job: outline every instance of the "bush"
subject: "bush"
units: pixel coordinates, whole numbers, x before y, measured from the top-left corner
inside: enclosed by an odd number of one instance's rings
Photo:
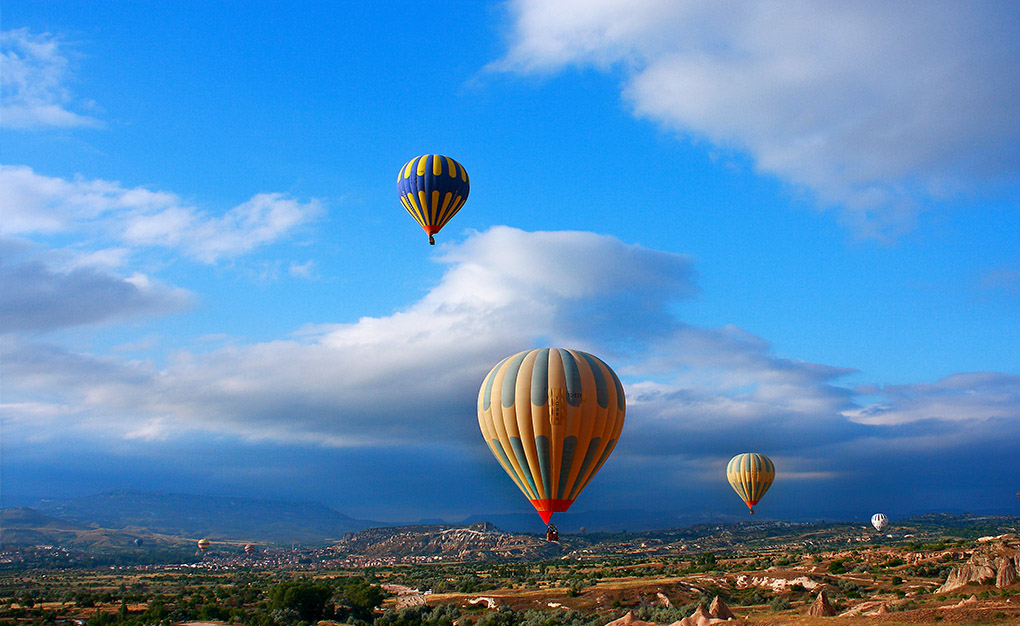
[[[770,610],[773,612],[778,612],[790,609],[791,607],[789,600],[784,597],[775,597],[769,604]]]
[[[406,608],[394,611],[388,611],[373,621],[373,626],[451,626],[462,614],[454,605],[444,605],[431,608],[426,606]]]

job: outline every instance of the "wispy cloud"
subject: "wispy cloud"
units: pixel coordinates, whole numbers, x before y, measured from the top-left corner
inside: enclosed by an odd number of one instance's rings
[[[318,201],[300,202],[278,193],[261,193],[217,216],[192,206],[173,193],[137,187],[124,187],[118,182],[77,178],[70,180],[40,175],[27,166],[0,166],[0,210],[5,216],[0,233],[26,235],[72,232],[90,235],[133,248],[158,247],[178,250],[194,259],[208,263],[244,254],[285,237],[297,227],[321,214],[322,208]]]
[[[496,70],[548,74],[572,65],[591,66],[625,75],[623,93],[637,113],[685,135],[752,154],[759,170],[813,191],[823,205],[840,205],[842,219],[861,236],[885,238],[911,228],[923,203],[997,180],[1015,181],[1020,171],[1020,64],[1020,19],[1012,3],[927,3],[923,6],[877,2],[837,3],[795,2],[778,5],[757,3],[673,2],[666,0],[578,0],[550,3],[539,0],[519,0],[510,4],[515,20],[507,56],[491,66]]]
[[[897,425],[931,420],[974,423],[1001,420],[1020,423],[1020,376],[1001,373],[980,372],[953,375],[932,383],[908,385],[889,385],[882,387],[863,387],[857,392],[869,396],[878,396],[883,399],[856,410],[849,411],[845,414],[854,421],[868,424]]]
[[[72,110],[87,108],[85,104],[74,96],[67,84],[70,78],[69,61],[62,49],[62,41],[48,33],[36,34],[23,27],[22,29],[0,31],[0,73],[4,77],[0,86],[0,126],[15,129],[32,129],[100,126],[101,122],[93,116]]]

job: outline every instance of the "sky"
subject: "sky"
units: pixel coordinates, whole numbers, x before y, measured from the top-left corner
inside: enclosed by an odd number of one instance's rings
[[[1020,110],[1020,6],[1012,2],[741,2],[649,0],[585,0],[448,3],[93,2],[8,3],[0,24],[0,501],[5,507],[119,489],[317,501],[355,517],[393,522],[530,512],[530,505],[492,458],[479,433],[474,403],[488,369],[510,354],[538,347],[570,347],[598,355],[618,373],[627,391],[626,425],[613,455],[571,509],[743,515],[745,508],[725,480],[725,462],[742,451],[768,454],[777,466],[777,480],[757,510],[765,519],[867,519],[878,510],[894,518],[931,511],[1020,514]],[[394,177],[402,163],[429,152],[461,161],[471,176],[471,198],[431,245],[397,200]]]

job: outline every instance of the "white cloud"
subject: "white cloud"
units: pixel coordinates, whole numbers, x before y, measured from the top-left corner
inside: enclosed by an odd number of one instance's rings
[[[78,403],[82,412],[108,416],[116,432],[124,421],[134,424],[161,417],[160,428],[184,430],[198,427],[255,437],[345,445],[383,444],[421,440],[421,424],[434,422],[452,440],[474,440],[474,400],[481,377],[502,357],[540,342],[591,350],[609,359],[622,339],[647,340],[632,318],[664,314],[670,303],[691,293],[689,261],[684,256],[645,249],[592,233],[529,233],[502,227],[470,237],[462,246],[453,247],[443,262],[451,264],[442,281],[422,300],[390,316],[304,329],[290,339],[251,345],[221,347],[205,353],[180,352],[158,372],[150,364],[102,360],[106,368],[91,365],[89,355],[71,355],[59,350],[20,345],[33,358],[10,358],[8,380],[24,401]],[[640,302],[652,313],[637,313],[634,309],[605,307],[603,302]],[[80,368],[81,378],[60,374]],[[595,312],[586,322],[581,311]],[[83,373],[109,371],[109,376]]]
[[[934,451],[949,451],[970,463],[976,449],[994,449],[1004,459],[1020,445],[1020,380],[1008,374],[960,374],[932,384],[851,389],[839,383],[852,370],[776,356],[768,341],[735,327],[708,329],[689,327],[669,315],[676,302],[693,294],[691,262],[683,256],[627,245],[612,237],[580,232],[526,232],[499,226],[451,246],[441,260],[449,266],[441,281],[420,300],[391,315],[305,328],[286,339],[244,345],[223,337],[197,338],[198,350],[177,352],[166,364],[126,359],[123,349],[103,357],[27,340],[15,333],[0,337],[4,385],[3,428],[8,441],[93,441],[99,448],[171,446],[219,435],[259,442],[263,451],[327,446],[366,448],[377,454],[396,454],[412,464],[441,448],[444,455],[484,454],[474,413],[478,386],[491,365],[515,351],[543,345],[573,346],[600,355],[622,376],[628,395],[627,425],[613,459],[599,483],[603,500],[633,506],[634,475],[648,488],[703,499],[705,490],[731,500],[718,472],[735,452],[765,451],[780,465],[785,485],[791,477],[824,505],[834,475],[867,489],[870,481],[884,481],[890,461],[904,472],[923,465]],[[424,472],[437,472],[442,464],[430,461]],[[657,320],[650,328],[633,318]],[[782,499],[781,484],[769,497]]]
[[[76,100],[67,86],[69,62],[62,50],[61,41],[49,34],[33,34],[26,28],[0,32],[0,73],[3,77],[0,93],[0,125],[7,128],[22,129],[34,129],[50,127],[64,128],[102,125],[100,121],[91,116],[73,111],[71,107],[83,107]]]
[[[302,203],[278,193],[262,193],[218,216],[210,215],[188,204],[173,193],[149,190],[141,187],[127,188],[116,182],[78,178],[72,180],[43,176],[24,166],[0,166],[0,212],[6,217],[0,225],[0,233],[30,235],[66,232],[88,232],[129,247],[162,247],[180,250],[188,256],[207,263],[247,253],[260,246],[274,242],[321,213],[322,209],[317,201]]]
[[[84,427],[143,437],[166,437],[196,430],[230,433],[247,438],[341,446],[425,444],[432,435],[447,443],[472,443],[477,437],[474,415],[477,386],[491,366],[506,355],[543,344],[576,347],[603,356],[628,384],[628,426],[618,456],[658,457],[676,454],[678,446],[694,457],[722,458],[736,448],[765,448],[787,458],[819,456],[869,438],[918,449],[927,444],[918,430],[888,427],[914,419],[951,425],[962,416],[1017,422],[1020,417],[1020,395],[1015,378],[1004,375],[962,375],[928,386],[854,390],[838,384],[852,370],[776,356],[767,341],[737,328],[703,329],[683,325],[669,315],[673,304],[694,292],[690,262],[685,257],[625,244],[611,237],[579,232],[526,232],[499,226],[451,247],[442,261],[450,266],[440,282],[421,300],[391,315],[303,329],[290,338],[250,345],[229,344],[198,352],[180,351],[165,365],[80,354],[21,341],[10,342],[3,358],[9,401],[27,406],[61,405]],[[864,397],[886,395],[882,405],[859,407]],[[797,471],[820,471],[807,461]]]
[[[1004,420],[1008,422],[1020,422],[1020,376],[1001,373],[978,372],[952,375],[934,383],[861,388],[857,392],[869,396],[879,396],[884,399],[859,409],[846,412],[847,417],[859,423],[879,425],[896,425],[935,420],[947,422],[983,422],[993,420]]]
[[[622,69],[625,76],[624,93],[636,112],[684,134],[751,153],[761,171],[814,191],[823,205],[840,204],[843,219],[862,236],[886,237],[910,228],[922,202],[1000,179],[1015,181],[1020,171],[1020,63],[1020,20],[1011,3],[928,3],[922,5],[880,2],[824,3],[806,1],[775,4],[653,0],[574,0],[552,3],[535,0],[520,0],[511,4],[516,20],[507,57],[492,65],[494,69],[527,73],[555,72],[570,64]]]

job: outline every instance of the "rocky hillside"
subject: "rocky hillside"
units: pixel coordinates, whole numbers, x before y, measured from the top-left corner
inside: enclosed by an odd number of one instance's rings
[[[1017,583],[1020,566],[1020,541],[1014,533],[979,540],[979,547],[971,555],[967,562],[951,571],[945,583],[937,589],[937,593],[947,593],[972,584],[994,586],[1000,589],[1012,586]]]
[[[560,554],[560,545],[532,536],[511,534],[501,531],[491,524],[481,522],[464,527],[445,525],[424,525],[368,529],[347,536],[332,547],[336,551],[344,554],[380,558],[441,557],[446,560],[484,561],[489,560],[528,560],[554,557]]]

